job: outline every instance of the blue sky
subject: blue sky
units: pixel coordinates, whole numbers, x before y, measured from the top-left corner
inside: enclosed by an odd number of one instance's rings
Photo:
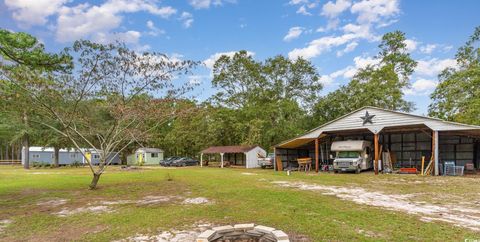
[[[0,4],[0,27],[16,31],[27,31],[42,40],[50,51],[57,51],[71,44],[74,39],[83,38],[101,42],[120,40],[127,42],[132,48],[165,53],[174,58],[201,60],[207,65],[197,69],[190,79],[200,83],[192,95],[204,99],[215,92],[210,85],[211,73],[209,68],[220,54],[231,54],[239,50],[247,50],[258,60],[281,54],[293,59],[302,56],[309,59],[317,68],[325,85],[324,94],[329,92],[348,82],[356,69],[375,62],[374,56],[378,51],[379,38],[386,32],[400,30],[406,33],[409,52],[420,63],[410,81],[413,87],[405,91],[406,99],[415,102],[417,114],[426,114],[430,101],[428,96],[437,84],[437,74],[445,67],[455,65],[454,56],[457,48],[463,44],[479,22],[478,12],[480,1],[472,0],[458,1],[436,0],[425,1],[403,0],[300,0],[273,1],[237,0],[184,0],[166,1],[144,0],[99,0],[95,1],[71,0],[6,0]]]

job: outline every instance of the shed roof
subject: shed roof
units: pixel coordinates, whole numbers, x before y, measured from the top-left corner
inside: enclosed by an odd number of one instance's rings
[[[424,125],[434,131],[473,131],[480,134],[480,126],[471,125],[446,121],[440,119],[412,114],[384,109],[376,107],[366,106],[322,125],[298,137],[288,140],[277,145],[274,147],[285,148],[294,148],[307,143],[329,132],[342,131],[368,130],[373,133],[378,133],[385,128],[404,127],[418,125]],[[367,111],[369,113],[371,122],[363,122]]]
[[[159,153],[163,152],[163,150],[158,148],[151,148],[144,147],[137,149],[136,153],[137,152],[141,152],[152,153]]]
[[[259,146],[257,145],[243,145],[241,146],[213,146],[203,150],[199,153],[209,154],[220,153],[244,153],[249,151]]]

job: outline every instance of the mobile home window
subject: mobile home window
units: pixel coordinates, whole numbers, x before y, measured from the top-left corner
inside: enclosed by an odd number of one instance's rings
[[[97,154],[94,154],[93,157],[95,159],[99,159],[101,157]]]
[[[76,158],[76,154],[70,154],[71,159],[72,158]]]
[[[39,158],[40,157],[39,154],[33,154],[33,158]]]
[[[158,157],[158,153],[151,153],[151,157],[154,158]]]

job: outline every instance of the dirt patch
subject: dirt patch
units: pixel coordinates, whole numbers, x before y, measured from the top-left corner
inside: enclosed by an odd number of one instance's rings
[[[13,224],[13,221],[8,219],[2,219],[4,220],[0,220],[0,234],[4,232],[5,228],[11,224],[12,222]]]
[[[103,201],[99,202],[99,204],[104,205],[116,205],[129,204],[137,202],[133,200],[118,200],[116,201]]]
[[[376,233],[372,231],[361,229],[357,229],[356,231],[357,233],[369,238],[374,238],[383,237],[383,235],[378,233]]]
[[[81,207],[73,209],[64,209],[58,212],[52,214],[59,216],[60,217],[65,217],[81,213],[85,213],[86,212],[98,214],[103,213],[107,213],[115,211],[110,207],[108,206],[88,206],[84,207]]]
[[[294,188],[302,190],[317,191],[322,192],[323,195],[330,195],[335,196],[343,200],[351,201],[360,204],[368,205],[396,211],[400,211],[411,214],[416,214],[422,216],[422,221],[431,221],[435,220],[449,223],[476,231],[480,231],[480,207],[468,208],[460,206],[456,204],[446,205],[431,205],[425,202],[412,201],[416,194],[404,194],[400,195],[369,191],[365,189],[356,187],[350,187],[330,186],[302,183],[304,182],[298,182],[276,181],[271,183],[284,187]]]
[[[145,206],[163,204],[193,204],[197,205],[204,204],[213,204],[213,202],[208,199],[203,197],[191,198],[187,198],[180,196],[160,196],[150,195],[137,200],[124,200],[102,201],[97,201],[88,203],[83,206],[75,208],[68,207],[64,207],[59,211],[51,213],[60,217],[64,217],[73,215],[81,213],[93,213],[97,214],[115,212],[114,206],[130,204],[141,206]],[[57,207],[66,204],[67,200],[65,199],[55,199],[37,203],[37,205],[45,207]]]
[[[136,204],[141,205],[147,205],[154,204],[165,203],[178,198],[177,196],[147,196],[140,200],[136,200]]]
[[[249,175],[247,176],[255,175],[259,175],[255,173],[245,172],[240,173],[243,175]]]
[[[60,206],[66,204],[68,200],[66,199],[53,199],[51,200],[39,202],[36,204],[39,206],[51,207],[55,207]]]
[[[30,172],[25,174],[38,175],[44,175],[59,174],[67,174],[64,172]]]
[[[116,241],[119,242],[151,242],[155,241],[160,242],[182,242],[193,241],[204,231],[212,227],[212,225],[208,223],[197,223],[188,228],[180,230],[173,229],[166,231],[161,231],[155,235],[148,235],[140,234]]]
[[[202,197],[199,197],[195,198],[188,198],[183,201],[183,204],[208,204],[212,202],[206,198]]]

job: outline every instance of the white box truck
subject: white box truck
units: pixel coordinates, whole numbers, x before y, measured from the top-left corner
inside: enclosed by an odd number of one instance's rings
[[[371,142],[363,140],[349,140],[345,141],[337,141],[333,142],[331,147],[331,151],[335,152],[336,156],[333,162],[333,166],[334,172],[342,172],[353,171],[356,173],[360,173],[361,171],[369,169],[373,167],[372,156],[373,154],[371,146]]]

